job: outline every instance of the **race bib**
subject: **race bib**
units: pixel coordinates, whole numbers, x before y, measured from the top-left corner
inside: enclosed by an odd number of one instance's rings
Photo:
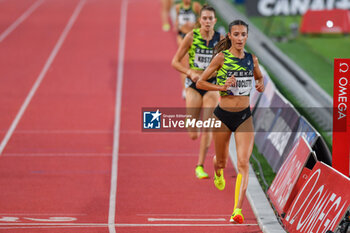
[[[212,56],[213,51],[212,50],[202,49],[196,49],[196,51],[194,59],[194,65],[199,68],[204,70],[210,63]]]
[[[236,77],[236,85],[232,87],[228,88],[228,90],[232,92],[233,95],[238,96],[244,96],[249,95],[252,88],[253,82],[253,77]]]

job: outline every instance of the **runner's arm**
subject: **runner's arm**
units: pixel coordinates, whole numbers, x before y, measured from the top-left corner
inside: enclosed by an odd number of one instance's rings
[[[263,76],[259,66],[258,58],[254,55],[251,56],[253,56],[254,68],[254,72],[253,70],[255,81],[255,87],[257,91],[262,92],[264,91],[264,85]]]
[[[221,53],[219,53],[213,58],[209,65],[200,76],[199,80],[196,83],[196,87],[200,89],[211,91],[224,91],[228,88],[225,89],[225,86],[222,86],[214,84],[207,82],[208,79],[211,78],[213,73],[220,69],[224,61],[224,55]]]
[[[181,62],[184,57],[189,50],[191,46],[193,38],[193,32],[188,32],[190,33],[187,33],[184,39],[181,43],[177,51],[172,60],[172,66],[178,71],[185,74],[190,77],[191,77],[191,69],[188,68],[184,66]]]

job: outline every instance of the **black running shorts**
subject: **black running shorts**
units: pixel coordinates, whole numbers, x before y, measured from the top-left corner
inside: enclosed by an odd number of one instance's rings
[[[227,111],[223,109],[218,105],[215,109],[214,112],[215,116],[221,121],[233,132],[235,132],[238,127],[247,119],[252,115],[251,113],[250,106],[249,106],[245,109],[239,112],[233,112]]]

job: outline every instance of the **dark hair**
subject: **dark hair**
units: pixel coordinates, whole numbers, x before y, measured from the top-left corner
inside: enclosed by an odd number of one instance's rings
[[[216,46],[214,48],[214,52],[212,58],[213,59],[216,55],[222,51],[229,49],[231,46],[231,41],[229,38],[228,34],[226,34],[225,38],[224,38],[218,42]],[[233,20],[229,25],[229,33],[231,32],[231,28],[236,25],[242,25],[246,27],[248,33],[248,28],[249,28],[248,24],[241,20]]]
[[[206,10],[208,11],[212,11],[213,12],[215,17],[216,17],[216,12],[214,8],[211,6],[206,4],[204,5],[203,6],[200,11],[200,17],[202,13],[202,12]]]

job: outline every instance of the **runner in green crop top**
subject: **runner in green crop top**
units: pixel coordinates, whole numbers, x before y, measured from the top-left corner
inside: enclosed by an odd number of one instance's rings
[[[224,124],[213,133],[216,154],[213,159],[215,172],[214,177],[214,184],[220,190],[225,189],[225,182],[223,170],[226,166],[229,154],[230,137],[234,131],[236,145],[238,174],[236,178],[235,193],[235,202],[230,222],[240,224],[244,222],[242,211],[243,202],[248,184],[249,172],[249,159],[251,155],[254,143],[254,131],[252,118],[250,110],[249,97],[250,90],[253,86],[253,81],[255,81],[255,88],[261,93],[264,89],[263,77],[259,67],[258,59],[253,55],[244,51],[245,44],[248,37],[248,25],[241,20],[235,20],[229,26],[229,32],[225,38],[219,42],[215,49],[216,53],[213,58],[210,64],[202,74],[200,78],[197,82],[197,87],[207,90],[213,90],[220,91],[221,99],[219,104],[214,111],[214,115]],[[217,84],[213,84],[206,82],[216,70],[217,72]]]
[[[215,31],[210,41],[204,40],[201,34],[200,28],[193,30],[193,38],[191,46],[188,51],[189,57],[189,64],[191,69],[194,70],[198,70],[203,71],[209,65],[213,52],[214,46],[219,42],[221,38],[220,33],[219,33]]]
[[[195,27],[197,22],[198,22],[197,18],[199,15],[202,7],[200,3],[196,1],[186,0],[182,0],[180,3],[176,4],[175,9],[176,7],[176,19],[175,26],[178,31],[177,38],[177,43],[179,47],[181,44],[186,34],[192,31]],[[182,73],[180,73],[182,89],[182,96],[185,100],[186,94],[186,88],[185,83],[186,79],[186,75]],[[188,55],[185,55],[183,59],[182,58],[182,63],[183,65],[188,67]]]
[[[220,91],[220,95],[223,96],[231,95],[238,96],[249,96],[252,88],[254,76],[253,74],[254,70],[254,66],[253,55],[244,51],[244,57],[241,59],[236,57],[228,50],[221,51],[224,55],[224,62],[219,70],[218,70],[216,78],[217,78],[217,85],[224,86],[227,79],[233,75],[236,80],[236,84],[234,87],[230,87],[225,91]]]
[[[220,35],[214,31],[214,26],[216,22],[215,9],[209,6],[203,6],[200,15],[199,21],[201,26],[200,29],[195,29],[187,34],[178,49],[172,61],[172,66],[180,72],[187,75],[186,100],[186,105],[187,115],[191,115],[193,119],[199,120],[201,111],[203,120],[206,120],[213,117],[213,110],[217,104],[219,99],[219,93],[217,92],[207,91],[196,88],[195,84],[201,74],[210,61],[210,59],[214,45],[220,40]],[[212,139],[212,134],[211,130],[203,130],[200,144],[199,155],[196,171],[196,176],[200,179],[210,177],[203,170],[206,155]],[[195,128],[189,128],[188,131],[190,138],[194,140],[200,136],[200,130]],[[188,52],[190,56],[190,68],[181,62]],[[211,81],[215,82],[215,77],[211,74],[212,78]]]

